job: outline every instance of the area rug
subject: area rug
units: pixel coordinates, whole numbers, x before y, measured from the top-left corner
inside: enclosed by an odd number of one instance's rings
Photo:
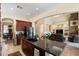
[[[22,56],[22,54],[18,51],[10,54],[7,55],[10,56]]]

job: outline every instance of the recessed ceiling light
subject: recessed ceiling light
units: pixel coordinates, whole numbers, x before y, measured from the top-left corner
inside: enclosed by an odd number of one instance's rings
[[[15,8],[10,8],[12,10]]]
[[[40,8],[36,8],[37,12],[39,9]]]

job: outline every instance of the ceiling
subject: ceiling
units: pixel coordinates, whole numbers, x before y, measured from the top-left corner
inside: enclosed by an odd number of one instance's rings
[[[49,17],[44,19],[45,21],[45,23],[49,24],[53,24],[63,22],[67,22],[69,18],[70,14],[60,14],[58,15]]]
[[[41,14],[50,10],[52,10],[56,8],[56,6],[59,6],[61,4],[53,3],[2,3],[1,6],[1,12],[2,16],[4,16],[8,17],[6,16],[10,17],[8,16],[12,17],[16,17],[21,18],[19,17],[27,19],[31,19],[31,18]]]

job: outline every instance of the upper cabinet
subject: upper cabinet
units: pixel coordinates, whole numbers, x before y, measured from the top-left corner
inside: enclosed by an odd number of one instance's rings
[[[24,21],[17,20],[16,23],[16,30],[19,31],[23,31],[26,25],[27,28],[28,27],[32,27],[32,22]]]

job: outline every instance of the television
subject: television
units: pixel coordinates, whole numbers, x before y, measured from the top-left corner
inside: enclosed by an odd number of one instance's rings
[[[62,34],[63,36],[63,29],[57,29],[56,32],[56,34]]]

